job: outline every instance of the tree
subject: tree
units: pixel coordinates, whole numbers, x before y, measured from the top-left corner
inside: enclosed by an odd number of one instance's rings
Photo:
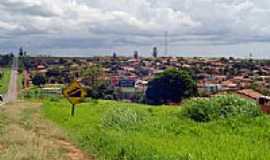
[[[147,103],[156,105],[172,103],[178,103],[182,101],[184,97],[185,98],[198,95],[197,94],[197,89],[195,80],[193,80],[191,75],[188,71],[184,70],[179,70],[172,68],[174,69],[169,69],[158,75],[152,80],[149,83],[148,88],[146,92],[145,98]]]
[[[19,51],[19,55],[20,57],[24,56],[24,51],[22,47],[20,47]]]
[[[63,59],[65,58],[60,58],[59,60],[59,64],[64,65],[66,62],[67,61]]]
[[[103,79],[104,73],[104,72],[101,66],[97,65],[94,65],[87,68],[88,69],[83,69],[80,74],[81,77],[83,78],[84,82],[85,85],[90,87],[93,88],[99,85],[100,82],[101,84]]]
[[[35,85],[40,87],[46,83],[46,80],[44,76],[39,74],[35,75],[32,79],[32,83]]]
[[[95,99],[104,99],[111,100],[115,99],[114,89],[113,88],[109,83],[108,81],[104,81],[104,82],[99,84],[93,88],[88,90],[88,96],[89,96]]]
[[[11,54],[4,54],[6,55],[1,55],[0,58],[0,66],[4,66],[3,67],[11,65],[12,63],[13,58]]]
[[[104,79],[104,74],[105,74],[101,66],[97,65],[93,65],[95,66],[88,67],[88,68],[81,71],[80,75],[82,78],[82,83],[86,88],[88,92],[88,96],[89,96],[96,99],[114,99],[114,91],[109,82]]]

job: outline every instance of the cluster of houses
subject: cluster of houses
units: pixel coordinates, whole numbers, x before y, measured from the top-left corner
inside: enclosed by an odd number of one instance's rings
[[[34,57],[29,58],[26,64],[24,73],[25,77],[24,85],[26,88],[31,86],[31,77],[38,73],[46,76],[47,83],[52,84],[63,84],[68,83],[73,79],[80,79],[80,72],[94,65],[98,65],[101,66],[104,73],[104,79],[110,82],[110,86],[116,89],[121,90],[125,98],[129,98],[134,93],[138,92],[143,93],[147,88],[148,83],[156,74],[160,73],[169,68],[175,67],[182,69],[188,69],[192,72],[193,76],[197,81],[198,90],[201,96],[210,96],[217,93],[227,91],[236,91],[253,88],[260,92],[260,88],[266,89],[266,88],[270,89],[270,63],[262,62],[258,60],[248,60],[229,58],[199,58],[167,57],[141,58],[137,56],[135,57],[124,57],[109,56],[105,57],[77,58]],[[258,88],[254,88],[255,85]]]

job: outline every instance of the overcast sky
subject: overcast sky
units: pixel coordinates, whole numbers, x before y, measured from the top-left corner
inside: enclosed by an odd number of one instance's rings
[[[132,55],[133,50],[138,50],[140,54],[145,56],[150,55],[153,46],[158,46],[160,55],[164,55],[164,33],[168,30],[169,55],[188,56],[228,56],[247,57],[250,52],[255,56],[261,58],[270,58],[270,0],[1,0],[0,5],[0,51],[3,52],[13,51],[20,46],[24,47],[32,54],[43,54],[75,56],[111,55],[114,51],[122,55]]]

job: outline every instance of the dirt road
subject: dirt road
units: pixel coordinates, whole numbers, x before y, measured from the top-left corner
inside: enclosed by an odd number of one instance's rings
[[[0,107],[0,160],[93,160],[93,158],[90,158],[74,145],[70,142],[64,132],[56,126],[50,122],[44,119],[41,114],[41,104],[26,102],[17,102],[13,103],[9,103]]]
[[[7,103],[9,103],[16,102],[18,91],[17,85],[18,71],[18,59],[16,56],[13,61],[13,64],[11,70],[12,68],[11,74],[11,78],[9,84],[9,88],[7,93],[4,98],[4,102]]]
[[[41,113],[41,109],[42,104],[23,101],[17,101],[17,91],[18,61],[16,57],[13,63],[10,83],[8,92],[5,96],[5,103],[0,105],[0,160],[91,160],[95,159],[90,157],[85,154],[68,140],[67,136],[65,136],[65,132],[60,129],[56,126],[44,118]]]

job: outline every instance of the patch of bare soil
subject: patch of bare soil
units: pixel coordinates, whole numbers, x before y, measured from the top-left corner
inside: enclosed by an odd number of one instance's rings
[[[67,154],[70,160],[94,160],[94,158],[93,157],[89,158],[90,157],[85,155],[87,154],[84,154],[81,150],[77,148],[71,143],[65,140],[58,140],[58,144],[62,146],[68,153]]]
[[[4,145],[0,144],[0,154],[4,149],[5,151],[6,147]]]

